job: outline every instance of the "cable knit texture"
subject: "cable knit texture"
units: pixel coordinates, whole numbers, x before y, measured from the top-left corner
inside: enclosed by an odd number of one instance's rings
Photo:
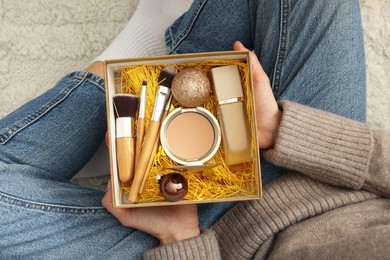
[[[275,147],[266,152],[266,158],[277,164],[300,172],[291,172],[265,186],[262,200],[242,202],[222,217],[212,228],[196,238],[184,241],[188,247],[182,247],[182,242],[147,251],[145,255],[149,259],[173,259],[180,254],[180,259],[192,259],[196,256],[212,256],[217,259],[383,259],[390,255],[390,201],[380,195],[389,197],[390,183],[389,161],[390,145],[390,133],[369,130],[366,125],[307,107],[288,101],[278,103],[283,111],[283,115]],[[170,252],[181,252],[174,255]]]
[[[291,174],[279,179],[272,184],[265,187],[263,199],[258,201],[252,201],[239,204],[236,208],[224,216],[213,228],[216,232],[221,249],[222,259],[251,259],[259,250],[264,243],[271,239],[278,233],[293,225],[305,220],[342,207],[351,204],[373,199],[379,196],[365,191],[357,191],[352,193],[347,190],[320,183],[309,178],[295,174]]]
[[[181,241],[173,246],[169,245],[165,246],[160,246],[154,250],[150,250],[145,253],[144,256],[145,259],[155,260],[166,259],[181,259],[204,260],[209,260],[220,259],[220,255],[219,250],[213,250],[218,247],[218,242],[213,231],[207,230],[203,231],[201,235],[193,239],[185,240]]]
[[[356,189],[360,189],[365,179],[368,168],[369,161],[372,148],[371,132],[368,127],[364,124],[350,120],[315,109],[307,109],[303,106],[292,102],[281,102],[280,105],[283,110],[283,118],[275,147],[266,153],[266,158],[273,163],[294,170],[298,171],[316,179],[319,179],[331,184],[337,185],[340,183],[344,186]]]
[[[390,161],[389,149],[390,145],[390,138],[381,138],[381,131],[376,130],[373,131],[374,143],[374,147],[376,147],[376,151],[372,156],[373,158],[370,162],[368,174],[366,181],[363,187],[368,190],[381,194],[387,197],[390,197]]]

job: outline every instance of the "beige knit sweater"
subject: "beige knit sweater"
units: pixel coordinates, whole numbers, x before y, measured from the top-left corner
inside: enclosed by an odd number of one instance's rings
[[[390,182],[390,134],[369,129],[365,124],[360,123],[287,101],[280,103],[283,115],[275,147],[266,152],[266,158],[273,163],[292,170],[291,172],[265,186],[262,200],[242,202],[222,217],[217,223],[197,237],[174,244],[149,250],[143,255],[147,259],[302,259],[390,259]]]

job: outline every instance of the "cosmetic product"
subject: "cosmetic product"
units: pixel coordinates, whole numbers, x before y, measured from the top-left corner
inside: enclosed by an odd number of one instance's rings
[[[134,95],[128,94],[118,94],[113,97],[114,108],[116,119],[116,150],[119,178],[122,183],[127,183],[133,179],[134,167],[134,119],[136,114],[138,102],[138,97]]]
[[[145,118],[146,100],[147,82],[145,78],[142,83],[142,87],[141,89],[139,107],[138,111],[137,128],[136,130],[137,134],[136,139],[135,160],[135,167],[137,167],[138,162],[142,145],[144,133],[144,122]]]
[[[131,203],[138,203],[138,193],[144,177],[146,173],[146,169],[149,162],[151,156],[155,156],[152,153],[153,147],[159,132],[160,124],[165,107],[168,100],[171,94],[171,86],[174,75],[175,77],[176,70],[174,66],[168,66],[162,70],[160,74],[158,79],[159,85],[156,95],[152,116],[147,130],[145,136],[139,159],[135,173],[133,183],[130,192],[128,200]]]
[[[199,69],[191,67],[187,67],[178,72],[174,78],[172,82],[172,94],[174,98],[181,106],[186,107],[194,107],[202,105],[210,96],[211,90],[211,84],[205,72]]]
[[[176,202],[183,199],[187,193],[188,189],[188,183],[187,181],[181,174],[177,173],[168,173],[170,174],[163,175],[159,181],[161,195],[167,200],[172,202]]]
[[[141,195],[143,191],[147,178],[153,163],[154,159],[154,158],[152,155],[149,159],[148,165],[145,172],[144,177],[139,190],[138,194]],[[163,122],[166,117],[170,108],[172,100],[172,95],[171,95],[165,107],[162,117],[162,120]],[[160,143],[160,132],[159,132],[155,142],[154,145],[152,152],[153,155],[157,153],[158,147]]]
[[[216,67],[211,69],[212,82],[215,98],[218,103],[218,119],[220,123],[222,131],[222,139],[224,151],[224,159],[227,165],[233,165],[250,161],[252,161],[253,155],[251,144],[251,136],[247,114],[244,104],[244,97],[242,89],[239,71],[237,65]]]
[[[205,164],[205,162],[211,159],[217,151],[219,147],[221,139],[221,132],[216,118],[207,110],[201,107],[197,107],[195,108],[178,108],[172,111],[167,117],[162,124],[160,132],[160,136],[161,144],[166,154],[174,161],[181,165],[168,167],[169,169],[180,170],[186,170],[203,169],[216,166],[216,163],[211,163]]]

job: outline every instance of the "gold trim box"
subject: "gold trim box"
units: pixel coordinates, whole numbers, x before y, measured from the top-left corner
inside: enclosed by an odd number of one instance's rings
[[[227,51],[225,52],[217,52],[169,55],[117,60],[108,60],[104,62],[107,116],[111,180],[113,201],[114,207],[123,208],[207,203],[261,199],[262,194],[260,158],[257,136],[255,112],[251,66],[248,51]],[[247,118],[251,139],[251,147],[254,158],[249,162],[228,166],[224,160],[224,142],[223,137],[218,151],[209,162],[218,166],[209,168],[195,167],[184,171],[179,166],[179,171],[167,169],[171,166],[177,166],[177,162],[171,161],[160,144],[151,169],[148,173],[148,178],[144,190],[137,203],[129,203],[128,198],[132,183],[123,183],[119,180],[116,150],[115,133],[115,108],[113,102],[113,95],[127,93],[139,96],[143,78],[153,77],[153,72],[170,65],[175,66],[178,71],[187,67],[194,67],[204,70],[212,83],[211,69],[222,66],[237,65],[239,69],[239,73],[243,92],[243,101],[247,114]],[[156,178],[169,172],[177,172],[183,175],[188,181],[188,191],[184,199],[174,202],[164,200],[159,191],[159,184]],[[145,123],[150,119],[153,108],[153,98],[158,85],[157,76],[154,84],[148,79],[148,95]],[[213,90],[209,99],[204,106],[210,112],[220,121],[217,107],[225,104],[217,101]],[[173,100],[170,111],[181,106]],[[219,96],[222,95],[219,88]],[[228,116],[223,120],[229,120]]]

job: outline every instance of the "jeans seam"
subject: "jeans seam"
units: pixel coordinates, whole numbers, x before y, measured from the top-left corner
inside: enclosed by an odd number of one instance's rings
[[[97,87],[104,92],[105,92],[105,90],[104,86],[101,85],[104,84],[104,80],[100,78],[96,79],[95,78],[96,76],[95,75],[88,72],[86,72],[83,75],[84,71],[80,72],[74,77],[82,80],[87,80],[91,83],[95,85]],[[98,82],[101,81],[103,82]]]
[[[254,40],[253,41],[254,37],[255,26],[256,28],[255,24],[255,20],[253,16],[251,15],[249,15],[250,25],[250,30],[252,33],[251,32],[252,44],[252,48],[253,50],[254,42],[253,44]],[[247,0],[248,14],[250,13],[251,5],[251,4],[250,0]]]
[[[5,144],[15,135],[22,130],[35,122],[40,118],[46,114],[63,101],[69,96],[72,91],[80,86],[83,81],[88,80],[95,85],[100,89],[102,89],[99,83],[92,78],[93,77],[88,77],[90,74],[86,72],[84,73],[81,72],[76,74],[72,73],[67,75],[65,78],[74,75],[73,78],[78,80],[69,86],[63,89],[51,100],[47,103],[42,106],[28,116],[16,122],[11,126],[4,129],[0,132],[0,144]]]
[[[180,35],[177,38],[176,36],[176,41],[173,37],[173,34],[171,28],[172,27],[168,28],[170,38],[167,42],[167,45],[170,45],[169,55],[170,53],[171,55],[178,46],[185,38],[188,35],[192,28],[195,22],[195,21],[203,7],[207,1],[208,0],[202,0],[204,1],[200,1],[200,2],[196,8],[190,20],[190,22]]]
[[[277,55],[274,70],[272,83],[272,87],[274,95],[275,95],[277,99],[279,95],[280,84],[281,74],[282,76],[283,63],[286,57],[287,51],[287,40],[288,14],[288,0],[281,0],[280,26],[279,43]]]
[[[73,206],[69,206],[53,204],[36,202],[30,201],[12,196],[0,192],[0,203],[4,203],[8,205],[19,207],[30,210],[37,211],[54,213],[71,214],[75,214],[98,213],[106,213],[106,210],[102,207],[91,207]]]

